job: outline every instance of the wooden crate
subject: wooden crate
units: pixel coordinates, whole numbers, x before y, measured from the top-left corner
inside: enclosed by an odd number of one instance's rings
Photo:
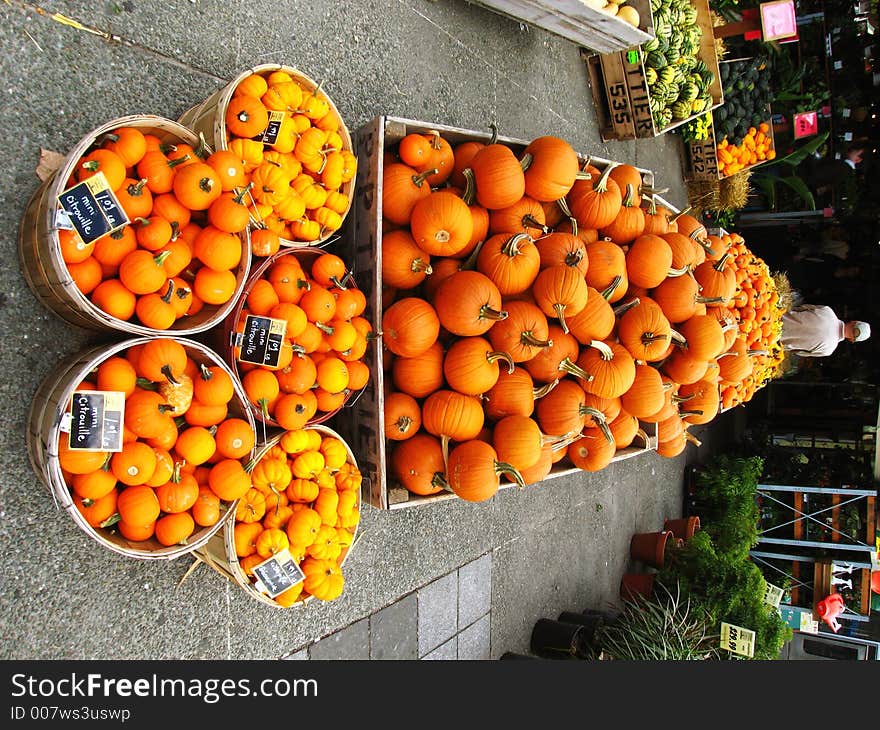
[[[592,8],[577,0],[476,0],[477,4],[518,21],[530,24],[567,39],[583,47],[602,53],[618,51],[639,45],[653,39],[653,22],[649,0],[628,0],[627,4],[635,8],[640,16],[639,28],[634,27],[616,17]]]
[[[651,113],[650,96],[646,79],[642,52],[637,48],[609,54],[591,54],[582,50],[581,54],[588,68],[592,93],[603,141],[651,138],[670,131],[723,104],[723,93],[708,0],[690,0],[697,11],[697,22],[703,31],[699,56],[716,77],[709,88],[712,104],[704,111],[661,128],[656,127]]]
[[[689,142],[686,146],[686,155],[687,161],[685,179],[690,180],[720,180],[726,177],[718,168],[717,145],[719,141],[714,131],[714,123],[710,123],[708,139]],[[771,137],[771,143],[775,150],[775,140],[770,110],[768,106],[766,122],[770,130],[766,133]],[[737,172],[750,170],[766,162],[765,160],[743,168]]]
[[[356,282],[367,298],[367,313],[374,325],[381,321],[381,254],[383,152],[395,145],[408,133],[436,130],[453,145],[470,140],[488,142],[492,134],[382,115],[355,131],[354,142],[360,168],[352,210],[354,225],[346,226],[339,243],[347,261],[353,261]],[[397,509],[424,505],[457,498],[449,493],[420,497],[412,494],[396,483],[388,471],[384,425],[383,398],[385,379],[382,347],[377,343],[369,348],[364,359],[370,369],[370,382],[361,395],[338,414],[334,426],[350,445],[359,463],[365,482],[364,500],[379,509]],[[641,424],[647,435],[644,447],[632,446],[620,451],[613,459],[621,460],[657,449],[656,424]],[[500,136],[497,141],[508,145],[519,155],[528,142]],[[547,479],[574,473],[579,469],[556,466]],[[647,185],[654,185],[653,171],[639,168]],[[611,161],[591,156],[591,163],[602,169]],[[502,488],[511,488],[512,484],[502,482]]]

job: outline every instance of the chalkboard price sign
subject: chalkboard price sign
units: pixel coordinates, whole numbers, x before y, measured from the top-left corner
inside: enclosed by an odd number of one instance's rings
[[[279,363],[282,345],[286,331],[286,320],[253,315],[246,315],[243,332],[236,334],[234,345],[240,349],[238,360],[244,362],[272,367],[276,367]]]
[[[254,575],[270,597],[274,598],[302,581],[305,577],[299,566],[292,557],[288,550],[284,550],[251,569]]]
[[[59,205],[66,214],[72,226],[86,244],[90,243],[121,228],[130,222],[128,217],[111,189],[102,171],[63,192],[57,198]]]
[[[120,452],[123,446],[123,423],[125,399],[125,393],[114,391],[75,391],[72,397],[69,424],[69,447],[74,450],[89,451]]]
[[[280,128],[286,114],[281,111],[269,111],[269,121],[265,131],[255,139],[269,145],[274,145],[278,138],[280,132]]]

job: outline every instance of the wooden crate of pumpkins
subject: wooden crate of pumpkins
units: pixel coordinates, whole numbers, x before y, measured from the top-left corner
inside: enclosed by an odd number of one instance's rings
[[[354,201],[355,226],[342,244],[347,245],[383,345],[370,352],[371,384],[351,408],[345,409],[336,425],[353,448],[371,485],[368,500],[381,509],[398,509],[458,498],[481,502],[499,489],[604,466],[608,463],[651,451],[657,446],[655,421],[620,413],[617,389],[629,389],[636,363],[601,397],[578,384],[592,379],[583,369],[605,361],[606,347],[585,348],[583,342],[608,339],[617,322],[613,308],[628,287],[611,272],[623,271],[623,248],[609,241],[600,242],[597,229],[576,231],[577,220],[564,214],[554,195],[562,199],[576,176],[582,193],[587,183],[621,189],[609,178],[617,163],[570,153],[569,181],[542,193],[526,188],[501,193],[513,201],[491,200],[494,185],[483,181],[484,172],[464,159],[484,147],[524,177],[519,159],[528,151],[536,172],[547,162],[543,152],[523,141],[407,119],[379,117],[355,132],[355,145],[366,175]],[[654,183],[652,171],[618,165],[631,179],[628,207],[634,207],[636,187],[647,192]],[[442,171],[428,166],[420,172],[402,161],[401,156],[418,166],[418,155],[432,156],[434,146],[446,150]],[[455,469],[478,475],[488,490],[455,483]],[[569,281],[578,290],[577,303],[564,304],[554,290]],[[587,247],[593,245],[595,278],[585,278]],[[524,459],[506,446],[521,442],[530,455]],[[478,198],[469,204],[468,178],[475,183]],[[603,274],[601,248],[614,258]],[[566,142],[545,137],[546,144],[570,150]],[[505,262],[515,267],[503,274]]]

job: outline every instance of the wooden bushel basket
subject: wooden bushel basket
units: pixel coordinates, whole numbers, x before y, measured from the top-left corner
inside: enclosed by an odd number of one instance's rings
[[[302,88],[313,92],[319,89],[319,84],[294,67],[276,64],[262,64],[244,70],[236,76],[225,86],[217,90],[200,103],[190,108],[181,115],[178,121],[210,141],[214,149],[227,149],[228,135],[225,119],[227,108],[235,90],[241,81],[252,74],[266,75],[279,70],[289,73]],[[338,132],[344,142],[344,149],[354,152],[351,136],[337,108],[326,92],[320,90],[339,124]],[[338,232],[333,232],[314,241],[297,241],[281,238],[281,246],[298,248],[321,246],[335,236]],[[348,205],[342,216],[344,222],[351,208],[356,176],[348,182],[343,184],[339,191],[348,197]]]
[[[61,255],[56,220],[57,198],[66,188],[67,182],[81,157],[107,133],[120,126],[130,126],[155,135],[164,143],[183,142],[197,148],[200,140],[196,134],[174,121],[152,115],[136,115],[113,119],[90,132],[69,152],[60,168],[35,191],[26,208],[19,231],[19,254],[24,278],[39,301],[58,316],[76,326],[99,331],[120,331],[139,336],[163,335],[174,336],[187,336],[207,330],[222,321],[241,293],[250,268],[250,242],[247,230],[241,234],[243,254],[236,271],[236,289],[229,301],[222,305],[206,305],[197,314],[180,318],[167,330],[151,329],[136,322],[122,320],[110,315],[95,305],[76,286]]]
[[[60,365],[46,377],[36,391],[29,411],[26,444],[31,465],[58,505],[64,508],[79,527],[91,538],[106,548],[123,556],[142,559],[173,559],[193,551],[217,533],[234,512],[236,503],[221,502],[221,511],[226,511],[214,525],[197,529],[185,545],[164,546],[154,538],[138,542],[129,541],[116,531],[93,528],[75,507],[61,470],[57,449],[63,415],[68,411],[71,397],[81,382],[105,360],[123,353],[130,347],[147,343],[152,338],[135,338],[112,344],[96,346],[82,351]],[[198,364],[221,367],[228,372],[228,367],[216,353],[198,342],[181,338],[170,338],[185,346],[188,357]],[[229,415],[245,419],[255,429],[254,422],[243,391],[233,378],[235,395],[229,405]]]
[[[193,553],[193,557],[207,565],[244,590],[248,595],[261,603],[280,609],[285,608],[267,595],[258,590],[242,568],[235,550],[234,535],[235,519],[225,521],[224,530],[213,535]],[[357,466],[356,459],[347,442],[337,433],[328,427],[316,424],[308,426],[303,430],[315,430],[326,436],[338,439],[345,447],[348,457],[348,463]],[[270,438],[260,449],[253,460],[255,464],[273,447],[279,443],[285,432],[281,432]],[[343,549],[337,561],[340,566],[344,565],[345,561],[357,542],[359,524],[353,528],[351,545]],[[300,596],[294,604],[295,608],[304,605],[314,600],[312,595],[304,597]],[[359,489],[356,509],[361,510],[362,502]]]
[[[217,339],[215,345],[224,358],[237,384],[241,385],[241,375],[235,353],[234,335],[248,296],[254,285],[275,262],[287,255],[295,256],[306,272],[310,271],[312,263],[325,252],[317,247],[283,249],[261,262],[252,272],[235,306],[224,321],[222,327],[217,329]],[[355,393],[351,391],[346,394],[342,407],[329,411],[319,411],[305,424],[309,426],[324,423],[338,413],[344,406],[350,402]],[[248,400],[247,402],[255,419],[272,428],[281,428],[280,424],[270,416],[265,417],[259,408]]]

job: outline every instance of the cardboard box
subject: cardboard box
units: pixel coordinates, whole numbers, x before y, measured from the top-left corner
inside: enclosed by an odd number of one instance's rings
[[[381,321],[381,254],[383,154],[386,148],[394,147],[407,133],[437,130],[453,145],[470,140],[488,142],[492,134],[382,115],[355,131],[354,142],[360,168],[352,210],[353,224],[346,227],[339,245],[347,261],[353,262],[356,281],[367,298],[367,315],[374,324]],[[385,385],[382,345],[377,341],[368,351],[364,359],[370,369],[370,382],[361,395],[338,414],[335,426],[352,447],[369,487],[364,497],[372,506],[382,509],[397,509],[435,503],[456,497],[449,492],[425,497],[413,495],[396,483],[389,473],[384,432],[383,396]],[[656,424],[641,424],[649,436],[644,447],[632,446],[620,451],[613,459],[622,460],[656,449]],[[518,154],[528,142],[500,136],[497,141],[508,145]],[[575,468],[556,467],[547,479],[581,471]],[[647,185],[654,185],[653,172],[640,168]],[[611,161],[592,156],[592,163],[601,169]],[[502,489],[515,486],[502,482]]]

